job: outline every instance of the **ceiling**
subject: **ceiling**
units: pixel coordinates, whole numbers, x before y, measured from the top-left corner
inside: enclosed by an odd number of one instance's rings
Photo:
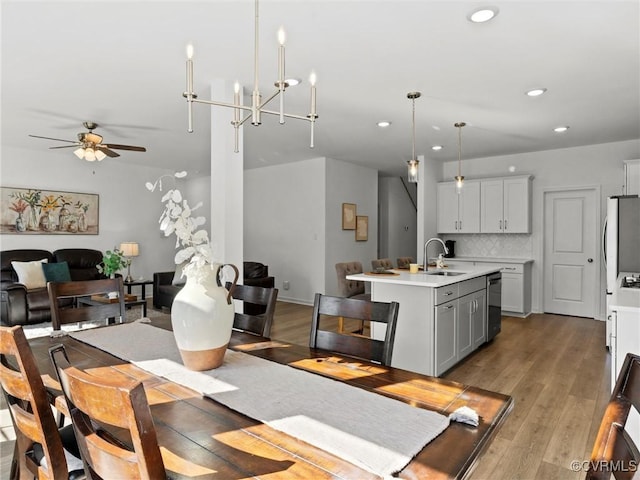
[[[462,132],[462,159],[519,153],[635,139],[640,138],[640,9],[638,1],[546,1],[494,0],[500,12],[490,23],[472,24],[466,16],[483,1],[263,0],[260,4],[260,90],[265,98],[271,93],[277,72],[277,29],[282,25],[287,32],[286,55],[287,76],[303,79],[302,85],[287,89],[285,111],[303,115],[309,114],[309,72],[317,72],[317,119],[314,149],[309,149],[309,123],[290,119],[283,127],[274,116],[265,115],[261,127],[244,127],[245,169],[324,156],[376,168],[384,175],[404,175],[412,150],[410,91],[423,92],[416,102],[416,153],[436,162],[458,159],[456,122],[467,122]],[[2,146],[42,152],[43,161],[73,154],[71,149],[47,150],[63,143],[31,138],[28,134],[75,140],[84,120],[97,122],[104,142],[146,146],[147,153],[120,151],[121,157],[107,160],[208,174],[209,168],[211,106],[194,105],[194,134],[187,133],[187,107],[184,99],[186,44],[194,43],[195,92],[209,99],[211,79],[238,80],[249,93],[253,87],[254,2],[249,0],[223,1],[13,1],[1,0]],[[530,98],[524,92],[535,87],[548,88],[543,96]],[[559,124],[571,127],[564,135],[552,132]],[[213,127],[225,129],[233,142],[233,129],[228,123]],[[375,124],[382,119],[393,123],[384,130]],[[435,143],[445,147],[437,153],[430,149]]]

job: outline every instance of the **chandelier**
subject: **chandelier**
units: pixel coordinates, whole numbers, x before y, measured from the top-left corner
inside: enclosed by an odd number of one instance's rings
[[[415,152],[415,100],[421,96],[421,92],[410,92],[407,94],[407,98],[411,99],[413,108],[412,111],[412,159],[407,162],[408,166],[408,182],[413,183],[418,183],[418,170],[419,162],[416,157]]]
[[[183,94],[187,101],[188,109],[188,132],[193,134],[193,103],[199,103],[232,108],[234,109],[234,115],[231,123],[235,130],[235,145],[234,152],[239,153],[239,127],[250,119],[252,125],[259,126],[262,122],[262,114],[279,115],[279,124],[285,124],[285,118],[305,120],[310,122],[310,148],[314,148],[314,129],[315,121],[318,117],[316,106],[316,74],[312,71],[309,77],[310,87],[310,113],[306,115],[289,114],[284,111],[284,95],[286,88],[291,85],[285,78],[285,34],[282,28],[278,31],[279,48],[278,53],[278,79],[274,83],[276,90],[263,102],[259,88],[259,76],[258,63],[259,41],[258,37],[259,27],[259,17],[258,0],[255,0],[254,85],[251,100],[251,106],[240,105],[240,86],[237,81],[234,86],[234,103],[198,99],[198,95],[193,91],[193,47],[190,43],[187,47],[186,78],[186,90]],[[264,108],[277,97],[279,97],[279,109],[275,111]],[[241,111],[249,112],[245,117],[241,118]]]
[[[456,180],[456,187],[459,194],[462,189],[464,180],[464,176],[461,175],[461,129],[467,124],[464,122],[459,122],[454,124],[455,127],[458,128],[458,175],[453,178]]]

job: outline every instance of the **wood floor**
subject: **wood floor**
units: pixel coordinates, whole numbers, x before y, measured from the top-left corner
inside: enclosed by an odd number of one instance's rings
[[[570,462],[588,459],[599,423],[609,396],[610,373],[610,357],[604,345],[605,323],[589,319],[539,313],[526,319],[503,316],[502,331],[493,341],[481,348],[443,376],[448,379],[511,395],[515,400],[514,408],[471,475],[471,480],[530,479],[584,479],[584,471],[572,472]],[[273,339],[300,344],[308,344],[312,307],[282,302],[278,302],[272,332]],[[12,452],[12,442],[1,442],[0,479],[8,478],[8,466]]]

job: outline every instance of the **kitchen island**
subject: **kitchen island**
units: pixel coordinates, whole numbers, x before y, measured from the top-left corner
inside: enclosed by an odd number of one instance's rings
[[[395,301],[400,304],[391,366],[438,377],[484,343],[487,337],[487,309],[486,276],[500,271],[500,267],[475,265],[457,269],[430,269],[426,272],[412,274],[405,270],[391,270],[392,274],[380,274],[366,273],[350,275],[346,279],[370,282],[372,300],[386,302]],[[372,338],[383,339],[385,326],[372,322],[371,332]]]

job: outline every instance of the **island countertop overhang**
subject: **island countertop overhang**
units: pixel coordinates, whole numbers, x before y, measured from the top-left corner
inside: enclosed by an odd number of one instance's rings
[[[444,275],[437,275],[421,272],[414,274],[410,273],[406,270],[400,270],[396,269],[390,270],[398,275],[356,274],[349,275],[345,278],[351,280],[366,281],[374,283],[384,283],[415,286],[431,288],[436,288],[450,285],[475,278],[488,275],[496,272],[500,272],[500,267],[487,267],[479,265],[461,268],[449,269],[429,269],[428,272],[436,272],[440,271],[445,272],[457,273],[459,274],[450,276]]]

